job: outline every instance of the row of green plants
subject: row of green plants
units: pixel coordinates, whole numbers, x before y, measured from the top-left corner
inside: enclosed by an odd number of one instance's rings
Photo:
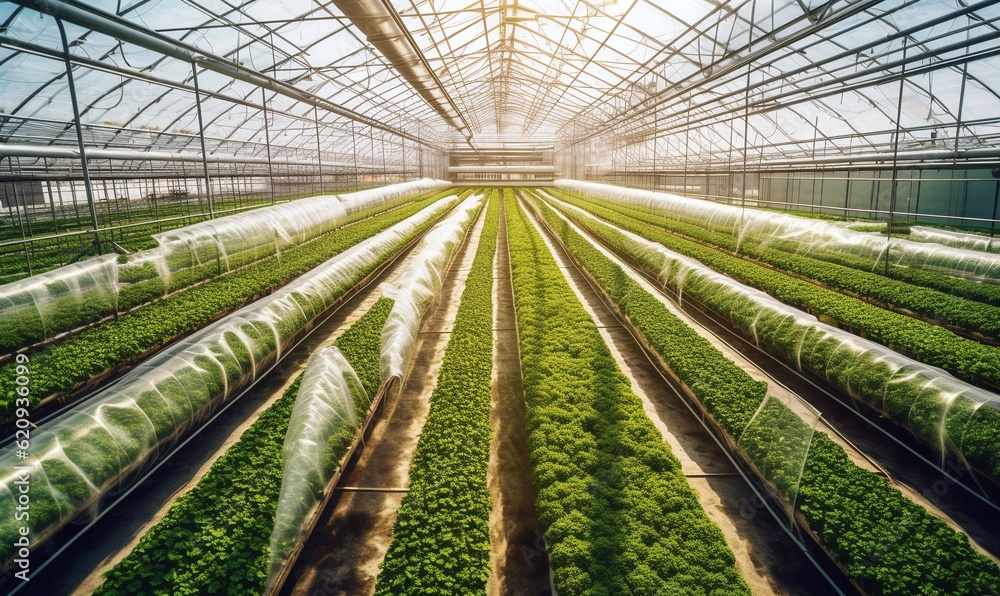
[[[768,297],[751,295],[743,286],[704,267],[692,267],[685,259],[650,250],[651,243],[635,240],[599,220],[569,210],[562,212],[592,234],[641,263],[645,269],[683,295],[696,298],[794,367],[811,372],[853,397],[866,403],[937,450],[943,463],[948,456],[955,456],[987,476],[1000,480],[1000,397],[985,390],[970,386],[935,368],[918,364],[883,347],[858,340],[848,332],[826,326],[809,316]]]
[[[77,385],[106,370],[141,355],[149,350],[169,343],[178,335],[199,329],[223,315],[269,293],[355,244],[411,216],[438,200],[436,196],[350,225],[307,244],[287,250],[277,259],[257,263],[214,281],[185,290],[96,327],[89,328],[60,342],[45,347],[31,355],[34,368],[32,379],[32,406],[47,395],[71,392]],[[0,372],[0,397],[3,407],[0,411],[0,423],[10,422],[17,375],[14,366],[6,365]]]
[[[180,440],[193,428],[208,418],[220,405],[261,378],[284,351],[290,350],[325,310],[429,226],[454,202],[447,200],[431,206],[407,220],[358,244],[275,292],[269,299],[255,302],[174,345],[126,374],[121,380],[71,410],[31,431],[31,456],[20,461],[13,443],[0,450],[0,475],[5,483],[15,480],[15,465],[46,481],[32,488],[30,521],[15,521],[16,497],[9,491],[0,494],[0,564],[10,564],[15,539],[22,524],[27,526],[33,544],[38,545],[96,501],[154,461],[160,451]]]
[[[735,559],[719,528],[708,518],[682,472],[681,465],[649,418],[595,325],[574,294],[544,242],[509,194],[506,209],[514,292],[527,413],[526,420],[534,486],[539,490],[536,502],[558,593],[572,594],[750,594],[750,590],[735,568]]]
[[[465,284],[452,333],[448,342],[436,386],[430,398],[430,410],[409,469],[409,491],[401,502],[393,529],[393,538],[378,575],[376,594],[427,593],[455,594],[483,593],[490,573],[490,540],[489,519],[493,504],[486,484],[492,434],[490,424],[491,398],[493,304],[492,300],[493,266],[499,222],[499,199],[497,191],[493,191],[476,254]]]
[[[195,486],[172,505],[165,517],[149,530],[126,557],[105,574],[105,582],[96,590],[95,594],[261,594],[268,574],[269,546],[278,503],[283,471],[283,444],[301,379],[301,374],[277,402],[271,405],[211,467]],[[382,297],[334,343],[352,365],[368,395],[374,396],[379,389],[379,340],[383,325],[392,307],[392,301]],[[338,461],[344,456],[342,452],[331,454]]]
[[[113,247],[108,243],[113,242],[131,252],[153,248],[157,245],[152,235],[193,224],[205,220],[208,216],[192,216],[187,203],[162,203],[155,207],[133,207],[127,210],[126,221],[114,217],[110,212],[97,214],[103,225],[110,226],[153,220],[151,223],[103,232],[101,236],[103,250],[111,251]],[[55,269],[81,257],[93,249],[93,234],[81,234],[75,236],[56,238],[39,238],[30,244],[25,255],[25,246],[15,245],[0,247],[0,285],[29,277],[25,260],[30,258],[32,275]],[[21,239],[21,224],[25,227],[25,236],[31,237],[92,228],[92,223],[84,205],[82,216],[59,217],[55,220],[13,222],[4,232],[0,232],[0,241]],[[309,196],[309,194],[282,197],[273,202],[270,198],[263,200],[244,199],[216,201],[216,212],[236,209],[246,211]],[[154,221],[176,217],[170,221]],[[70,212],[64,207],[62,212]]]
[[[721,427],[744,448],[749,459],[782,494],[795,508],[824,547],[865,592],[876,594],[991,594],[1000,591],[1000,567],[976,551],[965,536],[905,497],[881,477],[854,464],[845,450],[821,432],[812,433],[807,424],[785,405],[768,397],[766,384],[756,381],[674,314],[546,205],[541,205],[542,214],[577,259],[683,383],[694,393]],[[780,428],[782,432],[763,441],[744,434],[756,414],[767,421],[756,428]],[[799,445],[802,437],[810,438],[805,462],[800,462],[800,449],[787,449],[789,443]],[[799,480],[790,479],[789,470],[802,470]]]
[[[876,275],[883,278],[887,277],[904,283],[894,284],[900,287],[910,284],[937,292],[917,293],[914,299],[916,304],[926,306],[929,299],[940,298],[938,291],[954,297],[995,306],[1000,305],[1000,285],[985,283],[975,280],[956,277],[928,268],[898,264],[894,262],[894,253],[891,247],[887,253],[890,261],[887,267],[884,258],[878,260],[844,252],[816,247],[806,252],[811,259],[853,269],[855,273],[863,272],[865,276]],[[802,253],[801,248],[795,242],[770,240],[766,242],[751,242],[747,248],[757,255],[769,255],[769,249],[779,250],[789,254]],[[905,235],[893,233],[893,238],[907,239]],[[920,312],[929,316],[934,316],[933,311]],[[746,252],[741,245],[741,252]],[[934,266],[928,262],[927,267]]]
[[[922,362],[939,367],[973,382],[1000,385],[1000,349],[958,335],[942,327],[878,307],[863,300],[842,294],[677,235],[640,220],[596,204],[562,195],[562,199],[587,211],[614,225],[696,260],[717,271],[769,294],[785,303],[808,312]]]
[[[310,237],[280,238],[278,223],[294,219],[312,223],[308,227],[314,237],[336,231],[319,213],[313,214],[302,203],[291,203],[282,207],[283,218],[273,221],[260,212],[245,214],[223,226],[218,233],[198,228],[186,228],[161,238],[163,244],[153,251],[127,256],[106,255],[76,263],[5,288],[0,296],[0,353],[12,351],[78,328],[103,318],[120,314],[149,303],[171,292],[235,271],[247,265],[270,258],[279,263],[283,256],[278,250],[299,247],[315,239]],[[401,199],[360,211],[336,221],[336,229],[396,208],[411,201],[428,198],[424,196],[416,199]],[[220,246],[224,242],[225,252]]]
[[[800,243],[791,240],[752,238],[740,239],[730,233],[708,230],[702,225],[649,213],[603,200],[575,195],[576,200],[583,198],[595,205],[689,238],[740,254],[773,267],[888,306],[913,312],[946,325],[950,325],[994,339],[1000,338],[1000,286],[952,277],[925,269],[889,265],[890,278],[880,273],[886,270],[873,260],[840,251],[812,247],[803,255]],[[554,195],[567,198],[566,194],[555,190]]]

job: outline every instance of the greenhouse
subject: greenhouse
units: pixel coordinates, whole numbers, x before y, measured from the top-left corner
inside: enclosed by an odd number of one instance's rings
[[[651,595],[1000,595],[1000,2],[993,0],[478,0],[6,0],[0,11],[0,593],[25,595],[322,594]]]

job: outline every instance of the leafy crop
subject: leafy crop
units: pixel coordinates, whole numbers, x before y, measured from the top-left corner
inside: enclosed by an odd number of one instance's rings
[[[430,399],[430,410],[410,466],[410,490],[402,500],[393,529],[393,538],[379,573],[376,594],[415,593],[483,593],[490,573],[490,543],[489,520],[492,504],[487,485],[487,471],[492,433],[490,428],[493,321],[493,264],[497,238],[499,201],[495,193],[488,207],[478,248],[463,291],[452,334],[447,346],[437,384]]]
[[[544,531],[558,592],[569,594],[749,594],[749,588],[735,570],[735,559],[718,527],[708,518],[682,472],[680,464],[646,414],[595,325],[573,293],[539,235],[508,194],[506,209],[527,414],[527,425],[539,519]]]
[[[279,400],[272,404],[212,466],[196,485],[173,504],[164,518],[146,533],[128,556],[107,572],[105,582],[95,594],[197,594],[201,593],[258,594],[263,591],[267,570],[269,544],[280,490],[283,467],[282,446],[300,381],[301,374]],[[379,342],[382,326],[392,307],[392,301],[382,298],[335,342],[355,370],[369,394],[374,395],[379,389]]]
[[[933,320],[1000,340],[1000,286],[959,279],[938,272],[912,267],[889,265],[888,272],[894,279],[872,271],[886,271],[875,260],[837,251],[812,248],[805,254],[798,254],[804,250],[799,243],[792,240],[748,238],[738,245],[740,254],[773,267],[882,304],[916,313]],[[605,210],[662,228],[676,234],[732,252],[737,250],[738,239],[727,232],[708,230],[694,222],[680,221],[628,208],[611,202],[585,197],[586,201]],[[575,196],[555,191],[558,196],[569,199]]]
[[[170,343],[176,336],[199,329],[226,314],[272,292],[286,283],[361,241],[415,214],[439,197],[435,196],[386,213],[365,219],[303,245],[285,251],[279,260],[267,259],[205,284],[179,292],[159,301],[46,347],[33,354],[32,405],[49,394],[71,392],[77,385],[109,368],[139,357],[147,351]],[[7,365],[0,372],[0,423],[10,422],[16,378],[14,367]]]
[[[787,304],[801,309],[921,361],[941,368],[974,382],[981,380],[1000,386],[1000,349],[961,337],[942,327],[880,308],[863,300],[842,294],[698,243],[645,223],[638,214],[624,215],[599,205],[560,195],[569,203],[583,208],[606,221],[696,260],[738,281],[766,292]],[[859,275],[855,270],[850,275]]]
[[[769,308],[750,308],[742,292],[718,286],[710,280],[696,276],[683,282],[683,292],[697,298],[795,367],[808,370],[854,397],[866,402],[943,454],[953,453],[984,474],[1000,479],[1000,412],[992,395],[955,395],[964,391],[957,383],[929,381],[942,375],[913,375],[898,362],[844,340],[845,333],[829,333],[809,320],[795,320],[785,312]],[[958,349],[965,346],[971,358],[976,354],[991,354],[994,359],[975,363],[981,371],[991,371],[990,366],[996,359],[998,349],[955,337],[945,330],[931,326],[937,333],[918,334],[923,323],[862,303],[853,304],[859,316],[848,318],[870,340],[889,335],[909,340],[903,352],[932,364],[942,365],[936,356],[962,357]],[[761,283],[755,285],[786,303],[798,305],[800,294],[819,299],[825,291],[832,305],[851,299],[798,280],[783,279],[782,274],[698,246],[691,254],[707,265],[742,281],[753,279]],[[625,239],[621,233],[605,224],[569,213],[570,217],[588,230],[635,257],[650,270],[659,273],[663,264],[652,263]],[[670,235],[641,224],[624,220],[623,225],[632,225],[632,231],[653,241],[677,240]],[[811,312],[828,316],[834,311],[817,306]],[[899,350],[899,346],[889,343],[888,347]],[[941,353],[950,348],[951,354]]]
[[[878,594],[985,594],[1000,591],[1000,568],[972,548],[968,538],[902,495],[879,476],[854,464],[845,451],[821,432],[812,434],[791,410],[771,400],[768,424],[790,430],[789,436],[813,436],[799,482],[795,484],[795,504],[825,548],[838,560],[865,591]],[[739,438],[766,396],[766,387],[749,376],[667,308],[545,205],[540,205],[543,215],[575,256],[687,387],[691,390],[732,438]],[[758,469],[776,470],[768,477],[787,498],[789,486],[783,471],[799,466],[798,461],[765,465],[764,458],[776,456],[774,451],[752,441],[740,443]],[[798,459],[796,449],[788,453]]]

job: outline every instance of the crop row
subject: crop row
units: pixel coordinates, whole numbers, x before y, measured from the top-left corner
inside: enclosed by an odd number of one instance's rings
[[[117,217],[110,210],[98,213],[98,220],[102,226],[128,225],[130,227],[100,233],[102,241],[112,241],[132,252],[153,248],[157,245],[152,235],[206,220],[208,215],[191,214],[190,203],[165,203],[143,207],[131,206],[125,211],[125,218]],[[64,265],[93,247],[93,234],[81,234],[74,236],[55,238],[38,238],[28,245],[32,274],[38,274]],[[21,240],[21,225],[28,239],[45,235],[92,229],[92,224],[85,205],[80,215],[64,216],[72,211],[66,207],[57,208],[56,220],[49,219],[30,221],[24,215],[5,231],[0,231],[0,241]],[[24,247],[18,245],[0,247],[0,285],[28,277]],[[251,210],[323,193],[305,193],[277,198],[255,199],[215,198],[215,213]],[[337,195],[354,191],[348,189],[337,191]],[[51,218],[53,211],[46,211],[43,217]],[[208,208],[206,203],[198,212]]]
[[[698,263],[637,237],[631,237],[595,219],[570,211],[570,217],[587,230],[643,264],[644,268],[677,291],[700,300],[760,344],[768,347],[792,366],[811,372],[853,397],[868,404],[897,424],[907,429],[940,453],[941,462],[953,455],[985,474],[1000,481],[1000,397],[957,380],[939,369],[917,363],[880,345],[857,338],[845,331],[825,325],[813,318],[762,293],[756,292]]]
[[[719,231],[730,236],[736,248],[745,243],[777,247],[788,252],[844,264],[866,272],[881,269],[890,276],[935,287],[950,293],[957,287],[966,289],[979,299],[998,296],[997,292],[973,283],[957,283],[958,280],[1000,282],[1000,259],[995,255],[908,240],[902,232],[910,231],[906,225],[895,221],[890,239],[884,238],[885,224],[881,234],[871,234],[872,225],[845,225],[810,221],[804,218],[715,203],[673,195],[577,181],[562,181],[556,185],[611,199],[646,212],[715,232]]]
[[[376,594],[413,593],[483,593],[490,571],[490,545],[489,520],[492,504],[487,485],[487,473],[491,436],[490,422],[492,357],[492,291],[493,259],[496,248],[499,202],[495,192],[488,207],[479,245],[463,291],[453,330],[446,348],[437,384],[430,399],[430,410],[409,469],[409,491],[401,502],[393,529],[393,538],[379,573]]]
[[[767,397],[766,384],[756,381],[680,319],[546,205],[540,206],[545,218],[574,255],[680,379],[704,405],[719,425],[741,446],[749,459],[800,513],[815,536],[866,592],[881,594],[985,594],[1000,591],[1000,568],[972,548],[968,538],[908,499],[879,476],[854,464],[844,449],[821,432],[816,432],[783,403]],[[800,478],[788,472],[801,469]],[[808,449],[802,449],[804,437],[808,439]]]
[[[718,527],[709,520],[683,474],[681,465],[645,412],[594,323],[575,296],[542,239],[512,198],[506,204],[513,283],[527,411],[526,421],[540,523],[543,528],[557,591],[568,594],[749,594],[749,588],[735,570],[735,559]]]
[[[29,535],[36,546],[104,495],[150,464],[160,453],[207,419],[220,405],[257,381],[279,357],[296,343],[337,300],[429,226],[450,203],[439,203],[343,252],[264,299],[247,306],[157,354],[90,399],[31,431],[31,457],[18,461],[14,443],[0,449],[0,469],[5,470],[0,478],[0,558],[9,563],[14,535],[21,525],[13,516],[16,499],[10,488],[18,464],[21,471],[47,479],[39,490],[33,490]]]
[[[339,227],[382,212],[406,200],[404,196],[432,186],[431,182],[419,181],[343,197],[322,196],[251,211],[200,223],[156,235],[157,248],[125,257],[108,254],[83,260],[0,288],[0,353],[13,351],[107,317],[119,315],[163,296],[271,257],[280,262],[283,251],[300,246]]]
[[[176,293],[162,300],[43,348],[31,356],[34,370],[31,389],[33,403],[50,394],[71,391],[74,387],[107,369],[137,357],[151,349],[168,343],[178,335],[201,328],[220,316],[265,295],[353,245],[413,215],[438,198],[434,197],[351,225],[307,244],[284,251],[280,259],[270,259],[252,265],[217,280]],[[5,366],[0,372],[0,398],[4,407],[0,412],[0,422],[9,422],[16,377],[14,366]]]
[[[791,276],[674,234],[637,219],[595,204],[562,195],[564,201],[580,207],[619,227],[698,261],[749,286],[759,289],[792,306],[831,320],[865,337],[925,363],[942,368],[974,382],[984,381],[995,386],[1000,384],[1000,349],[965,338],[939,326],[881,308],[866,302]]]
[[[1000,304],[1000,287],[951,277],[913,267],[890,266],[891,271],[908,270],[906,281],[891,279],[872,271],[876,264],[873,260],[842,252],[815,247],[809,248],[807,254],[795,254],[803,249],[798,242],[787,240],[740,239],[728,233],[708,230],[703,226],[629,208],[611,202],[586,198],[597,205],[686,237],[734,252],[777,268],[885,305],[910,311],[943,324],[950,325],[995,339],[1000,339],[1000,309],[993,304]],[[927,283],[926,278],[940,277],[943,281],[935,289],[913,285]],[[988,302],[966,299],[963,294]]]
[[[96,594],[197,594],[202,593],[259,594],[263,591],[268,570],[269,546],[282,483],[283,463],[282,448],[301,380],[301,375],[277,402],[271,405],[212,466],[193,488],[178,499],[163,518],[143,536],[131,553],[106,573],[106,580]],[[370,397],[379,390],[379,338],[393,302],[383,297],[334,343],[350,362]]]

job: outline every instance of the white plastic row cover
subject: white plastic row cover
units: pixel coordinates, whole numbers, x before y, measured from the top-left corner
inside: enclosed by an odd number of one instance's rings
[[[745,285],[709,268],[698,261],[670,250],[633,233],[607,224],[583,210],[560,202],[560,209],[613,229],[624,238],[625,250],[658,268],[660,281],[676,290],[681,298],[686,294],[696,297],[764,344],[781,353],[785,360],[800,370],[808,370],[824,378],[853,397],[869,404],[937,449],[941,455],[940,465],[944,468],[946,455],[956,455],[984,473],[997,477],[996,471],[1000,465],[1000,396],[960,380],[945,371],[900,354],[887,347],[830,325],[759,290]]]
[[[281,488],[270,545],[268,586],[288,554],[305,536],[308,525],[324,498],[326,486],[340,467],[342,458],[354,440],[361,420],[367,415],[372,403],[353,368],[336,346],[329,346],[316,351],[309,359],[296,397],[284,443],[284,464]]]
[[[917,241],[934,243],[959,248],[978,251],[995,251],[1000,250],[1000,244],[995,238],[979,234],[967,233],[921,226],[910,226],[910,238]]]
[[[728,234],[737,240],[737,247],[747,242],[773,246],[781,250],[806,254],[816,259],[829,260],[829,254],[847,254],[870,260],[873,266],[887,258],[896,265],[936,271],[955,277],[1000,283],[1000,255],[941,244],[894,238],[889,241],[883,236],[851,230],[844,223],[819,220],[748,208],[744,214],[740,207],[663,193],[574,180],[557,180],[555,186],[622,204],[639,210]]]
[[[0,450],[0,557],[4,565],[12,560],[20,522],[14,519],[17,496],[14,482],[21,473],[32,477],[30,531],[31,542],[35,545],[156,456],[159,451],[212,414],[219,405],[254,382],[338,296],[362,279],[374,266],[400,247],[415,230],[455,204],[457,196],[436,202],[407,219],[341,253],[267,297],[245,307],[162,351],[132,370],[119,381],[73,409],[32,431],[30,457],[20,460],[14,443]]]
[[[403,378],[413,354],[422,317],[430,303],[436,298],[442,287],[445,269],[468,230],[482,202],[484,195],[480,194],[467,197],[452,215],[438,224],[425,236],[405,267],[386,284],[382,292],[385,296],[395,301],[381,334],[380,373],[383,382],[393,377]]]
[[[119,264],[117,255],[99,256],[0,286],[0,352],[12,351],[113,314],[171,291],[264,258],[323,234],[342,224],[348,216],[407,197],[447,187],[447,182],[425,179],[350,194],[319,196],[244,212],[153,235],[159,246],[130,256]],[[127,298],[121,291],[131,285],[133,289]]]

